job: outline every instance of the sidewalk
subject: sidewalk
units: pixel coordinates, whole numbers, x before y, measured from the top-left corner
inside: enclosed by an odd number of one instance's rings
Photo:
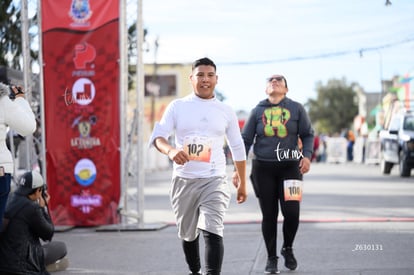
[[[323,166],[313,165],[312,175],[306,179],[305,192],[301,216],[301,221],[295,242],[295,254],[298,261],[298,269],[293,272],[284,267],[283,257],[279,259],[279,268],[282,274],[354,275],[403,275],[414,274],[414,231],[413,200],[414,186],[411,178],[399,183],[395,181],[390,189],[389,178],[373,176],[374,171],[370,167],[350,166]],[[60,275],[79,274],[120,275],[184,275],[188,273],[168,199],[170,171],[158,171],[147,176],[145,191],[145,227],[138,230],[132,226],[126,226],[121,230],[101,230],[94,228],[77,228],[55,234],[55,239],[66,242],[69,252],[69,269],[54,274]],[[246,203],[239,205],[233,201],[227,214],[224,236],[225,253],[222,271],[222,275],[238,275],[263,274],[266,261],[266,254],[261,234],[260,223],[260,214],[254,194],[250,191],[250,195]],[[278,246],[280,251],[282,224],[278,223]],[[200,248],[204,247],[203,239],[200,237]],[[133,201],[134,190],[130,190]],[[351,174],[354,179],[345,178]],[[365,175],[360,178],[354,175]],[[330,173],[335,175],[334,181]]]

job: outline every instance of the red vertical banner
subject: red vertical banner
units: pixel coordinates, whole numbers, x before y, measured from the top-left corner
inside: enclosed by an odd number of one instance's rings
[[[41,0],[42,22],[42,47],[43,57],[45,129],[46,163],[48,190],[51,196],[50,210],[56,225],[92,226],[117,223],[119,220],[117,211],[120,194],[120,131],[119,86],[119,1],[95,0]]]

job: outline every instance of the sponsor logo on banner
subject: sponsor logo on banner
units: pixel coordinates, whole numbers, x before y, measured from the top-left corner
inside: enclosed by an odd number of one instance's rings
[[[85,26],[89,25],[88,21],[92,15],[92,12],[90,8],[89,0],[72,0],[71,6],[70,8],[69,15],[72,19],[75,22],[71,25],[78,26]]]
[[[91,137],[91,132],[92,126],[96,124],[96,120],[97,120],[95,115],[91,115],[88,120],[83,120],[82,116],[77,117],[72,124],[72,128],[77,127],[77,128],[79,132],[80,136],[71,139],[71,145],[72,147],[76,147],[79,149],[90,149],[94,147],[102,145],[99,137]]]
[[[80,185],[85,186],[89,186],[95,181],[96,177],[96,173],[97,173],[95,164],[89,159],[85,158],[80,160],[76,163],[74,170],[74,173],[76,180]]]
[[[96,56],[96,51],[95,47],[85,42],[84,43],[80,43],[75,45],[74,50],[74,56],[73,61],[76,69],[86,69],[86,65],[93,62],[95,60]]]
[[[81,105],[88,105],[93,101],[96,92],[95,87],[93,83],[90,79],[86,78],[81,78],[77,80],[76,80],[72,88],[72,100],[78,104]]]
[[[77,208],[84,213],[90,213],[94,208],[99,207],[102,205],[102,196],[98,194],[94,195],[91,195],[88,190],[83,190],[80,195],[72,195],[71,198],[71,206],[75,208]]]

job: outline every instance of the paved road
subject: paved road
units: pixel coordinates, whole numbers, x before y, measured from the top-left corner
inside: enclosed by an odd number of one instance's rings
[[[387,176],[381,175],[379,165],[365,165],[349,163],[339,164],[313,163],[309,174],[304,175],[304,193],[301,211],[301,219],[305,221],[320,220],[365,219],[413,217],[414,201],[414,177],[408,178],[400,178],[397,173]],[[145,202],[144,221],[148,223],[161,222],[174,223],[174,218],[169,203],[168,195],[170,171],[158,171],[154,173],[148,173],[146,178],[145,193]],[[248,184],[249,190],[248,200],[243,204],[239,205],[234,201],[235,195],[235,188],[231,188],[233,192],[233,200],[226,219],[228,223],[238,222],[260,221],[261,217],[257,202],[250,184]],[[228,166],[228,174],[231,175],[232,167]],[[135,203],[129,203],[133,207]],[[132,194],[135,189],[131,188]]]
[[[292,272],[287,270],[280,260],[279,267],[283,273],[302,274],[362,274],[366,275],[389,274],[405,275],[414,274],[414,178],[400,178],[396,173],[386,177],[380,174],[378,166],[351,164],[319,164],[313,164],[311,172],[305,177],[304,194],[301,211],[301,222],[295,244],[295,253],[298,260],[298,270]],[[152,171],[146,175],[145,198],[144,227],[133,224],[123,224],[115,227],[79,228],[55,234],[55,239],[65,241],[69,250],[70,265],[67,270],[55,274],[108,274],[112,275],[153,274],[187,274],[186,268],[168,200],[168,192],[170,171]],[[225,253],[222,275],[236,275],[263,274],[266,257],[260,231],[260,217],[256,199],[252,192],[246,203],[238,205],[233,201],[226,218],[225,239]],[[132,187],[130,198],[134,200]],[[278,242],[279,248],[281,243],[280,237]]]

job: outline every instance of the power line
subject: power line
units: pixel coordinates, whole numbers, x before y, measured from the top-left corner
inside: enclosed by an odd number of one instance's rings
[[[300,61],[307,60],[322,59],[335,57],[347,55],[356,53],[361,55],[364,52],[377,51],[382,49],[394,47],[403,44],[409,43],[414,41],[414,37],[406,38],[406,39],[374,47],[361,48],[357,50],[353,50],[334,52],[322,54],[308,56],[288,57],[289,58],[273,59],[268,60],[250,61],[228,62],[219,63],[220,66],[244,65],[252,65],[269,64],[287,62]]]

